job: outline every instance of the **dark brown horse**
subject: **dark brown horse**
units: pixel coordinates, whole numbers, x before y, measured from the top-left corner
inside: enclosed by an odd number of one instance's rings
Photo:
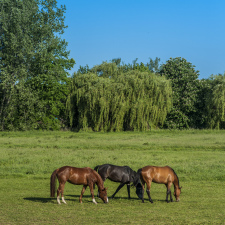
[[[136,193],[140,199],[142,196],[142,186],[140,182],[139,175],[128,166],[118,166],[110,164],[102,164],[104,165],[99,165],[94,168],[95,171],[99,171],[98,172],[104,182],[107,178],[112,181],[117,182],[121,183],[120,184],[115,192],[112,196],[111,198],[114,198],[116,194],[125,184],[127,185],[128,197],[130,200],[130,183],[133,183],[133,187],[134,185],[136,188]]]
[[[103,200],[104,203],[108,203],[106,188],[104,188],[103,182],[100,176],[97,172],[92,169],[88,167],[83,168],[79,168],[67,166],[65,166],[55,170],[51,175],[50,188],[51,197],[55,197],[56,183],[56,178],[57,176],[59,182],[59,186],[57,190],[57,201],[59,205],[60,203],[61,205],[59,196],[61,192],[62,202],[66,204],[63,193],[65,184],[67,181],[72,184],[79,185],[83,185],[83,186],[79,200],[81,204],[82,202],[82,197],[87,187],[88,186],[89,186],[92,197],[92,199],[93,203],[97,204],[96,200],[95,202],[93,187],[95,183],[97,184],[99,193],[99,197]]]
[[[144,202],[144,192],[145,182],[147,185],[146,193],[147,192],[149,199],[149,200],[152,204],[153,202],[150,195],[151,182],[162,184],[165,184],[167,188],[166,199],[167,203],[168,201],[168,195],[170,195],[170,198],[171,202],[173,201],[171,191],[171,187],[173,183],[174,187],[174,195],[177,201],[181,200],[180,199],[181,188],[179,185],[179,180],[177,175],[173,169],[168,166],[162,167],[151,166],[147,166],[138,170],[138,174],[140,174],[140,177],[142,184],[143,191],[142,196],[142,202]]]

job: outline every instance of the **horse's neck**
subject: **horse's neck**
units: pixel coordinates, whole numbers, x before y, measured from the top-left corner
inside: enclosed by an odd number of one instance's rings
[[[98,189],[103,189],[103,182],[100,176],[97,172],[95,172],[95,176],[97,181],[96,182],[96,183],[98,187]]]
[[[174,188],[177,188],[175,189],[179,188],[179,180],[176,174],[174,174],[174,181],[173,185],[174,183]]]

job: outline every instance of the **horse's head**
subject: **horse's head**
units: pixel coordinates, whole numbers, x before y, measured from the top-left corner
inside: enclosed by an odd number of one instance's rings
[[[102,188],[104,189],[99,189],[99,198],[101,198],[102,199],[104,203],[108,203],[107,190],[109,188]]]
[[[143,194],[143,190],[142,185],[140,179],[140,174],[135,172],[136,171],[133,171],[132,178],[133,186],[137,187],[136,188],[136,193],[139,198],[142,199]]]
[[[176,199],[177,203],[178,202],[180,201],[180,197],[181,189],[182,187],[179,187],[174,190],[174,195]]]
[[[136,186],[136,193],[140,200],[141,198],[142,200],[143,194],[143,189],[141,183],[139,182]]]

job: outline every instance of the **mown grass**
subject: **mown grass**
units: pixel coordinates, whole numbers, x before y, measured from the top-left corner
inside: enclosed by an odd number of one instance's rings
[[[150,132],[93,133],[53,132],[42,131],[30,132],[0,132],[0,224],[214,224],[224,224],[225,209],[224,205],[225,169],[225,131],[196,130],[182,131],[172,131],[159,130]],[[165,200],[166,190],[164,185],[152,184],[151,193],[154,204],[147,202],[147,194],[145,193],[146,200],[144,204],[136,196],[135,189],[131,189],[131,200],[127,200],[127,192],[125,187],[107,204],[96,198],[98,205],[92,204],[89,188],[85,192],[82,205],[78,200],[82,187],[69,184],[65,186],[65,198],[68,204],[57,205],[56,200],[50,198],[49,182],[51,173],[57,168],[67,165],[79,167],[88,166],[92,168],[99,164],[110,163],[118,165],[128,165],[135,170],[147,165],[169,165],[175,170],[179,177],[182,188],[181,201],[167,204]],[[113,194],[118,184],[107,180],[104,185],[108,188],[108,197]]]

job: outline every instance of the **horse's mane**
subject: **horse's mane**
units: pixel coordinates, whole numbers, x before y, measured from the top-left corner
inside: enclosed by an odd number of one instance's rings
[[[178,187],[180,187],[179,183],[179,179],[176,173],[173,168],[170,167],[170,168],[174,173],[177,178],[178,182]]]
[[[95,175],[97,179],[97,182],[96,182],[98,186],[101,185],[103,187],[104,186],[103,183],[101,176],[94,170],[92,170]]]

